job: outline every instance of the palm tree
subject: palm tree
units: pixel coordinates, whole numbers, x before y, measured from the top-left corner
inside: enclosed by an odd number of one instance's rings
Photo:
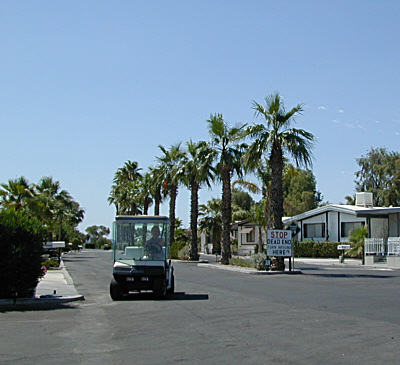
[[[228,264],[231,257],[230,240],[230,230],[232,213],[231,202],[231,177],[235,171],[240,177],[242,173],[241,159],[246,145],[240,142],[245,136],[245,125],[229,127],[220,114],[211,115],[210,120],[207,120],[209,133],[211,138],[211,147],[215,150],[216,162],[216,172],[219,178],[222,182],[222,253],[221,264]]]
[[[138,162],[128,160],[124,165],[123,167],[118,169],[115,175],[114,180],[121,181],[121,182],[130,181],[136,181],[141,180],[142,176],[140,172],[142,169],[138,167]]]
[[[148,176],[149,174],[150,193],[154,202],[154,215],[160,215],[160,206],[162,202],[163,198],[162,191],[164,179],[163,178],[163,173],[161,170],[160,166],[156,166],[158,167],[149,167],[149,169]]]
[[[178,188],[183,176],[182,161],[186,154],[181,149],[181,144],[179,143],[171,146],[169,150],[168,150],[161,145],[159,147],[163,153],[163,156],[157,158],[160,164],[159,163],[160,172],[163,179],[163,187],[169,196],[170,197],[169,210],[169,217],[171,222],[170,239],[171,245],[174,241],[175,227],[175,217],[176,201],[178,193]]]
[[[153,182],[151,174],[148,171],[143,177],[139,185],[139,192],[138,197],[143,207],[143,213],[144,215],[148,215],[148,211],[149,207],[153,202],[152,194],[152,190],[154,182]]]
[[[21,176],[21,177],[14,179],[10,179],[6,184],[4,183],[0,185],[0,197],[1,199],[0,204],[8,208],[13,208],[16,210],[20,210],[29,205],[31,199],[34,195],[33,187],[32,186],[25,177]]]
[[[75,227],[84,219],[84,209],[81,208],[78,203],[74,201],[72,197],[68,191],[61,189],[60,181],[54,181],[52,177],[44,177],[40,179],[39,184],[35,184],[34,189],[36,194],[35,199],[35,207],[36,215],[49,225],[52,236],[51,239],[57,238],[56,239],[61,240],[63,235],[63,229],[67,227]]]
[[[302,165],[307,166],[312,164],[312,156],[311,152],[314,140],[314,136],[310,133],[301,129],[292,128],[292,123],[295,116],[303,111],[303,105],[299,104],[287,112],[284,107],[283,101],[278,92],[265,98],[266,107],[254,101],[253,106],[256,116],[265,119],[265,124],[260,124],[249,127],[248,132],[255,140],[251,145],[248,150],[245,157],[246,165],[252,168],[256,167],[260,162],[264,154],[269,154],[269,165],[271,169],[271,194],[272,212],[275,229],[282,229],[283,203],[282,179],[284,164],[284,154],[287,153],[296,161],[297,166]],[[278,258],[272,269],[280,270],[284,270],[284,262],[283,258]]]
[[[183,161],[183,169],[184,175],[183,180],[184,184],[188,187],[191,193],[191,210],[190,219],[191,235],[190,260],[199,260],[198,247],[197,221],[198,219],[198,192],[202,184],[206,184],[211,187],[210,183],[213,178],[213,169],[212,162],[214,157],[213,154],[214,150],[210,149],[208,142],[202,141],[195,143],[190,140],[187,144],[187,150],[185,158]]]
[[[363,226],[356,228],[350,232],[350,242],[353,243],[353,247],[350,250],[346,251],[346,255],[355,255],[362,258],[362,263],[364,266],[364,258],[365,260],[364,251],[364,244],[365,240],[368,236],[368,229],[365,225],[361,225]]]
[[[139,208],[139,186],[142,176],[140,172],[142,169],[139,167],[137,162],[128,160],[123,167],[118,169],[114,176],[113,183],[108,200],[109,204],[114,204],[116,208],[116,214],[118,215],[122,214],[131,215],[139,214],[142,212]]]
[[[221,254],[221,245],[220,245],[222,229],[222,203],[221,199],[217,199],[213,198],[213,199],[207,202],[207,205],[199,205],[199,216],[201,217],[199,221],[199,227],[200,231],[212,236],[213,248],[213,253],[217,254]]]

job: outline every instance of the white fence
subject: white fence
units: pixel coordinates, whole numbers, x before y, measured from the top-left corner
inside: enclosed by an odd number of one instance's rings
[[[366,238],[364,242],[364,250],[366,255],[381,255],[381,256],[385,255],[385,244],[383,238]]]
[[[364,243],[364,247],[365,255],[386,256],[400,256],[400,237],[389,237],[386,243],[383,238],[366,238]]]
[[[388,240],[388,255],[393,255],[400,256],[400,237],[389,237]]]

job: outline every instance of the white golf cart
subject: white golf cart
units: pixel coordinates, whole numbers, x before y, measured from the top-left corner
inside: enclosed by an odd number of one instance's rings
[[[174,290],[174,276],[173,269],[169,255],[169,248],[170,244],[169,240],[170,222],[169,218],[161,216],[117,216],[113,226],[113,235],[112,252],[114,264],[113,269],[113,278],[110,285],[110,295],[113,300],[117,300],[121,299],[130,292],[153,291],[155,298],[164,298],[168,292],[173,294]]]

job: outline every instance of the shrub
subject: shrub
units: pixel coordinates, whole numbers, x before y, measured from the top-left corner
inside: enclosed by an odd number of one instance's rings
[[[229,259],[229,264],[231,265],[243,267],[253,267],[253,262],[252,264],[251,260],[246,259],[239,257],[233,257]]]
[[[187,243],[187,241],[174,241],[171,246],[170,249],[170,255],[171,259],[179,259],[179,252]]]
[[[46,269],[52,268],[55,267],[59,267],[59,263],[58,260],[52,259],[47,259],[46,261],[42,262],[42,266],[46,267]]]
[[[303,241],[299,242],[295,242],[294,247],[294,257],[310,257],[319,258],[317,257],[326,258],[338,258],[341,253],[337,250],[337,246],[341,243],[338,242],[320,241]]]
[[[178,258],[182,260],[189,260],[190,256],[190,245],[186,244],[181,250],[179,250],[178,254]]]
[[[265,270],[265,264],[266,254],[264,253],[258,253],[254,255],[253,256],[252,258],[253,262],[253,267],[257,269],[258,270]]]
[[[39,221],[35,218],[31,218],[24,212],[20,212],[12,210],[4,210],[0,212],[0,298],[11,298],[32,297],[40,277],[43,276],[42,257],[44,231]]]

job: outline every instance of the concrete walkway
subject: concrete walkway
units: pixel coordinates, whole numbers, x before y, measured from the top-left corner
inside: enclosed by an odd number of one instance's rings
[[[61,263],[60,269],[48,270],[44,277],[39,281],[34,298],[20,298],[16,300],[16,305],[55,304],[62,304],[80,300],[84,300],[84,297],[77,292],[72,279],[63,263]],[[14,299],[0,299],[0,305],[14,305]]]

